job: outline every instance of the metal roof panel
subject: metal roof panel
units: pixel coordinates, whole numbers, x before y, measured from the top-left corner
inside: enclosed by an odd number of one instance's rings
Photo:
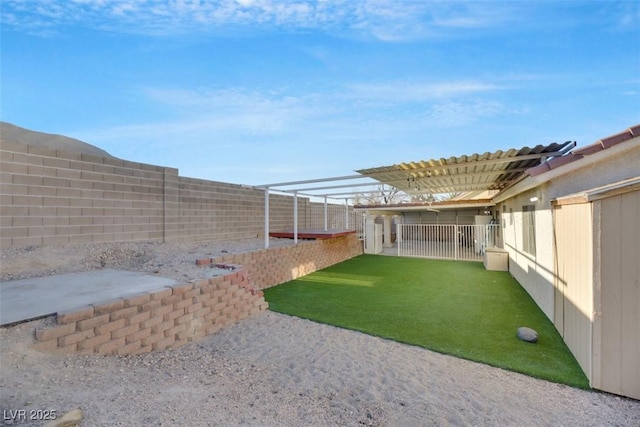
[[[534,147],[511,148],[505,151],[500,150],[493,152],[477,153],[455,157],[405,162],[400,164],[357,170],[356,172],[397,188],[410,194],[421,193],[448,193],[475,190],[501,190],[519,178],[526,169],[536,166],[550,158],[561,156],[565,148],[569,146],[573,147],[575,143],[568,141],[564,143],[553,143],[546,145],[538,145]]]

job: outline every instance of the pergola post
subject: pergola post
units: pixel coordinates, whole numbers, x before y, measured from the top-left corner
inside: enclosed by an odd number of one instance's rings
[[[269,187],[265,187],[265,201],[264,206],[265,204],[264,225],[264,243],[265,249],[269,249]]]
[[[393,247],[393,244],[391,240],[391,232],[392,216],[390,215],[383,215],[383,246],[388,248]]]
[[[345,230],[348,230],[349,228],[349,211],[348,198],[345,198]]]
[[[294,190],[294,244],[298,244],[298,192]]]
[[[328,229],[328,207],[327,196],[324,196],[324,231],[327,231]]]

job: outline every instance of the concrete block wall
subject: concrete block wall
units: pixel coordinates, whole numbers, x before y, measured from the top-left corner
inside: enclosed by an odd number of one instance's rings
[[[264,236],[264,190],[257,189],[241,185],[216,182],[191,178],[181,178],[179,180],[179,213],[180,219],[177,232],[181,239],[197,241],[212,240],[228,240]],[[269,200],[270,231],[280,231],[293,228],[293,197],[271,194]],[[304,227],[304,218],[305,206],[310,202],[305,198],[298,198],[298,215],[300,226]]]
[[[297,245],[278,248],[265,249],[247,253],[226,255],[222,257],[198,260],[198,264],[202,265],[211,263],[220,264],[230,263],[235,264],[241,264],[247,271],[257,289],[265,289],[300,277],[362,254],[363,246],[355,234],[319,240],[302,241]]]
[[[230,240],[264,236],[264,190],[241,185],[181,177],[176,169],[145,164],[107,157],[101,157],[12,143],[4,141],[0,149],[0,248],[101,242]],[[270,212],[270,231],[293,230],[293,197],[271,193],[269,200]],[[298,220],[300,229],[315,227],[309,214],[313,204],[306,198],[298,197]],[[330,213],[341,217],[340,209],[330,209]]]
[[[3,143],[0,152],[0,245],[4,248],[75,243],[123,241],[158,241],[163,238],[165,213],[164,206],[164,174],[171,173],[177,174],[177,170],[111,158],[106,158],[45,148]]]
[[[229,274],[190,284],[177,285],[160,290],[101,302],[78,309],[57,313],[57,326],[40,328],[35,331],[35,348],[41,351],[52,351],[87,354],[91,353],[125,355],[175,348],[214,333],[226,326],[267,309],[263,294],[252,285],[246,270],[240,269]]]

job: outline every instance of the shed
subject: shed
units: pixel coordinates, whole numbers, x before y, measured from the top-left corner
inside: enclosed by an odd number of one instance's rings
[[[552,200],[555,227],[556,271],[556,290],[554,323],[590,380],[592,387],[612,393],[640,399],[640,268],[640,176]]]
[[[554,324],[589,379],[593,388],[633,398],[640,398],[640,124],[618,133],[527,170],[525,178],[495,196],[493,200],[503,213],[504,247],[509,253],[509,270]]]

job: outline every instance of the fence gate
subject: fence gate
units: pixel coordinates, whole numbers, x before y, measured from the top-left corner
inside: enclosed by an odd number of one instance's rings
[[[496,247],[498,228],[498,224],[476,225],[432,224],[397,224],[397,236],[398,256],[433,258],[459,260],[467,260],[482,261],[486,247]]]

